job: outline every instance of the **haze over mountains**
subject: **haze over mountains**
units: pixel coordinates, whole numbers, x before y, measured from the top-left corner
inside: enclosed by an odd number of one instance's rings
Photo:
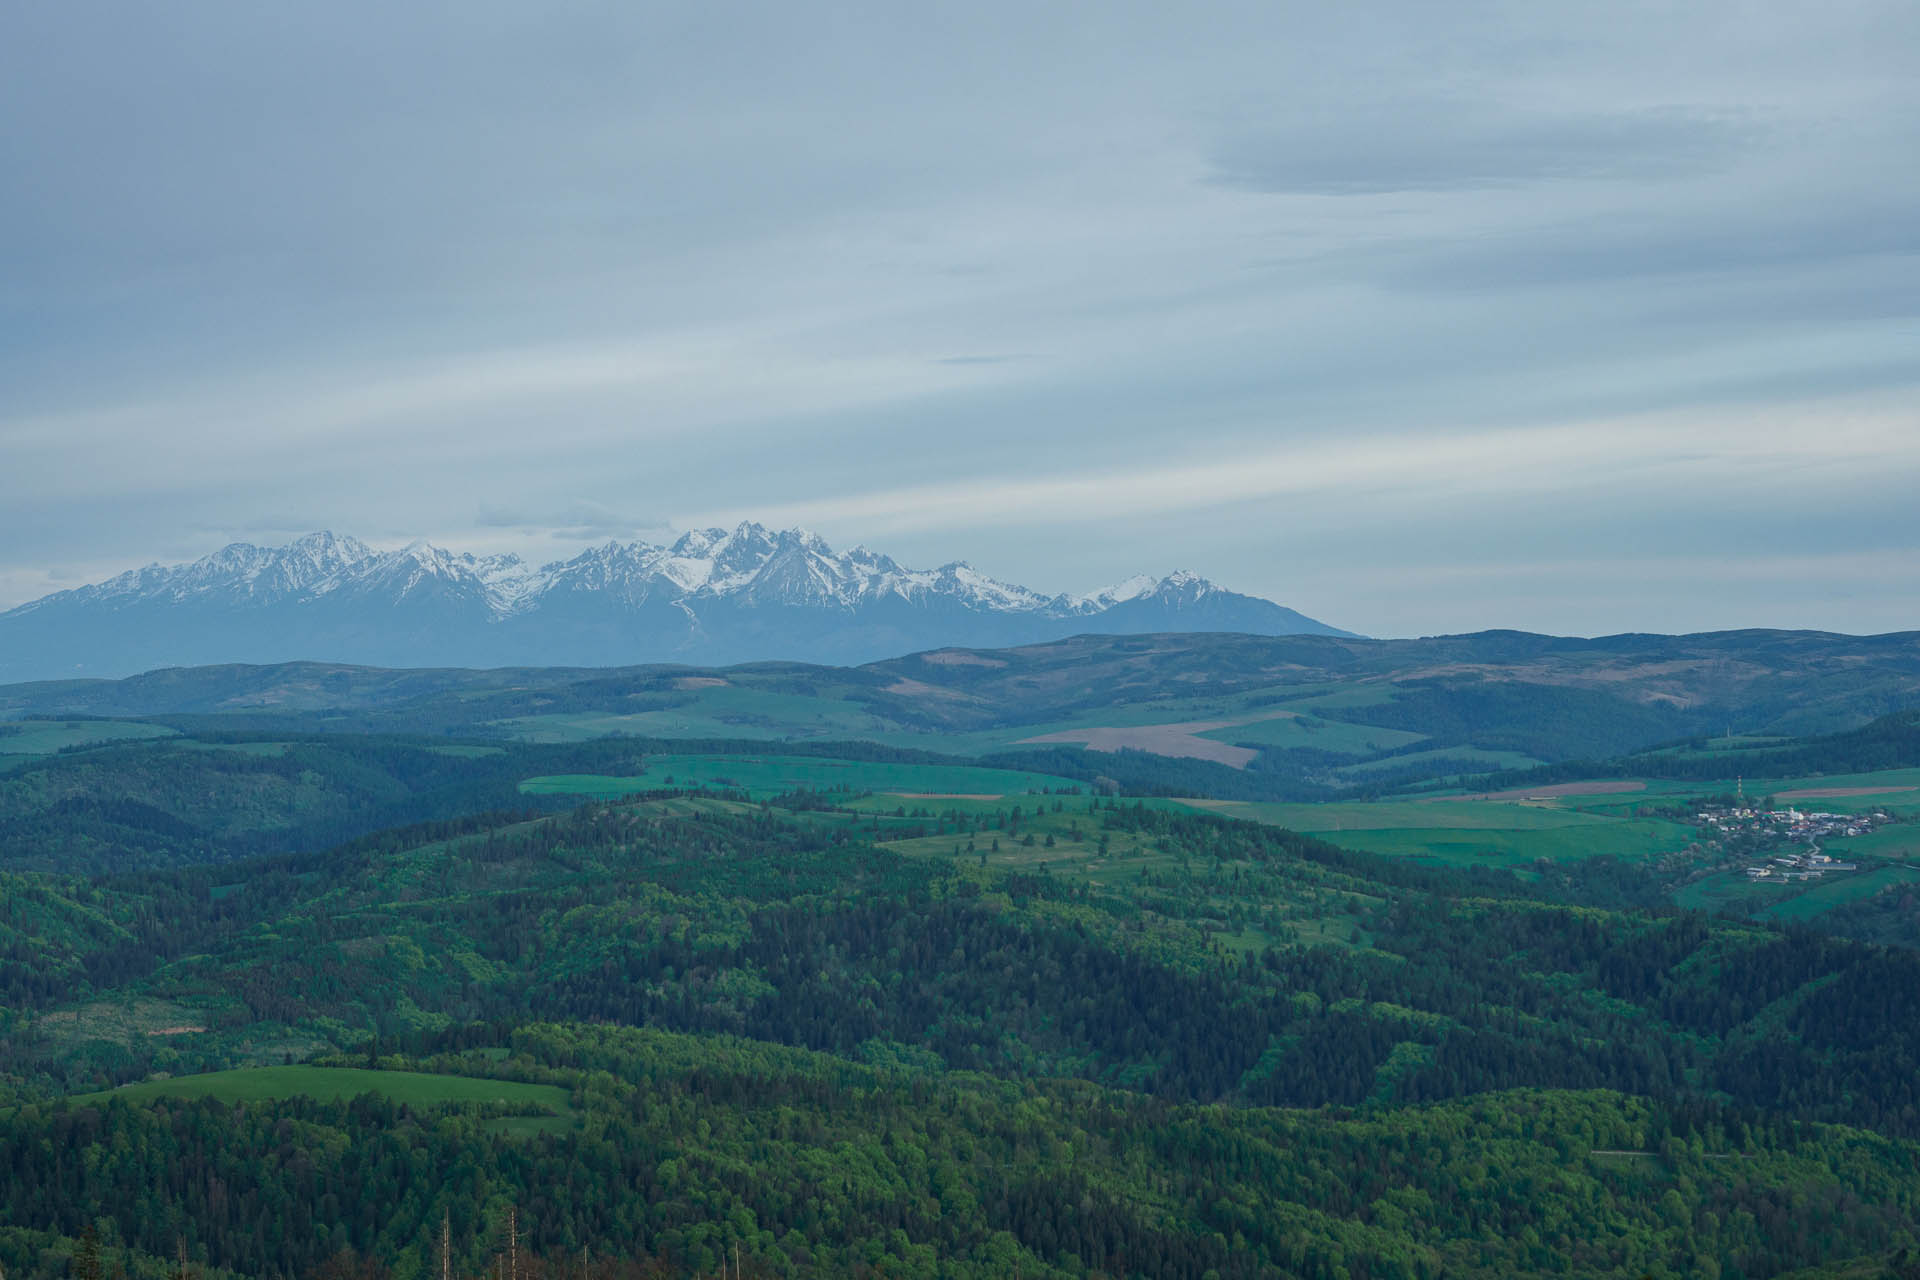
[[[355,538],[319,531],[277,549],[238,542],[190,564],[135,569],[108,581],[54,594],[0,615],[0,682],[80,676],[119,676],[165,666],[314,659],[398,666],[615,665],[663,661],[717,664],[772,659],[851,664],[944,645],[1005,646],[1089,633],[1220,631],[1268,635],[1350,635],[1271,601],[1228,591],[1192,573],[1135,577],[1088,595],[1047,595],[993,579],[960,561],[919,571],[861,547],[838,553],[814,533],[744,522],[734,529],[691,530],[670,545],[610,542],[567,560],[535,566],[513,555],[475,556],[417,542],[395,551],[376,551]]]

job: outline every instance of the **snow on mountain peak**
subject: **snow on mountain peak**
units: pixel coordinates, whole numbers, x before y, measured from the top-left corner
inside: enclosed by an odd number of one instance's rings
[[[911,570],[863,545],[838,553],[818,533],[799,527],[776,531],[746,519],[731,528],[688,529],[669,545],[610,541],[568,559],[535,566],[510,553],[485,556],[447,551],[422,538],[395,550],[377,551],[354,538],[317,530],[276,549],[237,541],[190,564],[130,570],[107,582],[48,597],[23,609],[66,598],[127,602],[149,599],[271,602],[309,600],[344,590],[358,597],[399,601],[430,587],[435,598],[465,598],[497,619],[530,613],[552,594],[604,593],[632,607],[657,596],[685,607],[728,598],[749,605],[814,606],[848,610],[884,598],[922,605],[944,599],[972,611],[1057,618],[1093,616],[1130,601],[1152,598],[1190,602],[1219,589],[1185,569],[1161,579],[1139,574],[1091,594],[1048,596],[991,577],[960,560],[929,570]]]
[[[1152,575],[1143,573],[1132,576],[1089,595],[1074,598],[1077,603],[1102,608],[1137,598],[1150,592],[1159,584]]]

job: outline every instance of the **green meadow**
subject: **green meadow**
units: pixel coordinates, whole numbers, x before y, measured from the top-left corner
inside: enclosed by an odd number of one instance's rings
[[[1604,855],[1631,858],[1652,857],[1682,849],[1695,838],[1691,829],[1677,824],[1656,821],[1626,820],[1597,826],[1503,829],[1489,828],[1390,829],[1316,834],[1334,843],[1379,853],[1417,857],[1457,865],[1525,866],[1541,859],[1557,861]]]
[[[1227,817],[1246,819],[1322,835],[1360,830],[1473,828],[1527,830],[1552,828],[1604,826],[1616,819],[1545,804],[1496,801],[1442,799],[1438,800],[1396,800],[1290,804],[1229,801],[1187,801],[1190,806]]]
[[[1207,812],[1287,827],[1350,848],[1459,865],[1525,866],[1543,858],[1554,861],[1608,854],[1626,858],[1650,857],[1682,849],[1698,837],[1691,827],[1663,820],[1625,817],[1559,807],[1555,804],[1475,800],[1390,801],[1312,804],[1272,804],[1229,802],[1186,802]]]
[[[163,726],[136,722],[107,721],[17,721],[0,724],[0,755],[39,755],[52,754],[67,748],[96,745],[110,742],[148,739],[172,736],[176,731]]]
[[[1245,720],[1249,723],[1203,732],[1211,740],[1286,748],[1299,747],[1358,756],[1421,742],[1425,735],[1322,718],[1312,712],[1366,707],[1392,701],[1394,691],[1387,685],[1340,686],[1336,685],[1278,686],[1225,695],[1159,698],[1115,705],[1071,717],[977,729],[923,727],[914,719],[903,722],[851,699],[725,684],[681,690],[670,707],[629,712],[593,711],[523,716],[497,721],[491,727],[533,744],[575,742],[615,734],[672,739],[726,738],[740,740],[862,740],[965,756],[1000,751],[1035,737],[1099,728],[1134,728],[1224,720]]]
[[[1783,898],[1754,913],[1757,918],[1785,923],[1805,921],[1840,906],[1867,898],[1895,886],[1920,882],[1920,870],[1896,865],[1862,870],[1858,872],[1830,874],[1817,881],[1803,882],[1791,887],[1803,890]]]
[[[1808,921],[1830,910],[1863,899],[1900,884],[1920,883],[1920,870],[1896,864],[1849,873],[1836,873],[1818,880],[1797,882],[1751,881],[1740,871],[1718,871],[1682,888],[1674,896],[1675,903],[1682,908],[1718,913],[1727,912],[1783,924]]]
[[[1871,858],[1920,863],[1920,822],[1892,822],[1866,835],[1826,842],[1824,846],[1833,856],[1843,858]]]

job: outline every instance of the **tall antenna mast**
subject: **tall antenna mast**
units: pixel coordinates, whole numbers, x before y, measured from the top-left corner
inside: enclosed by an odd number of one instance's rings
[[[450,1208],[443,1209],[443,1224],[441,1246],[441,1280],[450,1280]]]

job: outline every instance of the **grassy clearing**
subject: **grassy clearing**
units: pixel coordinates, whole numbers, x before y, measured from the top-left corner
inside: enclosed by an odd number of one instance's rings
[[[125,998],[116,1000],[98,1000],[72,1008],[44,1013],[33,1022],[38,1033],[58,1042],[73,1044],[90,1040],[130,1043],[149,1037],[165,1037],[202,1032],[214,1019],[207,1009],[160,998]]]
[[[1890,866],[1853,873],[1842,873],[1813,882],[1804,891],[1764,907],[1755,913],[1758,918],[1782,922],[1803,921],[1845,904],[1864,899],[1892,886],[1920,882],[1920,871],[1902,866]]]
[[[153,1046],[218,1044],[225,1060],[241,1066],[267,1066],[330,1049],[332,1044],[311,1030],[260,1023],[238,1031],[218,1029],[227,1000],[213,995],[200,1004],[155,997],[122,997],[97,1000],[71,1008],[43,1013],[31,1022],[33,1033],[65,1051],[76,1051],[91,1043]]]
[[[1664,820],[1627,818],[1563,808],[1555,804],[1465,800],[1440,802],[1402,801],[1289,805],[1188,800],[1182,803],[1213,813],[1283,826],[1350,848],[1461,865],[1527,866],[1540,859],[1556,861],[1603,855],[1639,858],[1680,850],[1698,837],[1693,828]]]
[[[1852,796],[1815,796],[1779,801],[1806,810],[1852,813],[1882,810],[1892,813],[1920,813],[1920,767],[1867,773],[1827,775],[1761,782],[1765,794],[1778,794],[1782,792],[1863,789],[1880,793]],[[1746,785],[1748,794],[1755,794],[1756,783],[1749,779]],[[1901,787],[1915,788],[1907,791],[1891,790]]]
[[[135,722],[107,721],[20,721],[0,725],[0,755],[47,755],[67,748],[94,745],[115,741],[148,739],[173,736],[176,731],[164,726]]]
[[[372,1092],[410,1106],[425,1107],[456,1103],[496,1103],[544,1107],[552,1116],[527,1118],[568,1121],[572,1114],[568,1091],[557,1086],[460,1076],[355,1068],[296,1066],[246,1068],[143,1082],[73,1099],[80,1104],[118,1098],[141,1104],[160,1098],[213,1098],[226,1102],[267,1101],[302,1096],[323,1100],[345,1099]]]
[[[1691,829],[1677,824],[1647,820],[1623,820],[1616,823],[1535,829],[1401,829],[1318,833],[1321,838],[1348,847],[1391,855],[1415,857],[1455,865],[1486,865],[1522,868],[1540,859],[1559,861],[1606,855],[1628,858],[1645,858],[1683,849],[1695,836]]]
[[[1182,803],[1202,811],[1319,834],[1364,830],[1423,829],[1528,830],[1583,826],[1602,826],[1620,820],[1546,804],[1470,800],[1345,802],[1306,804],[1187,800]]]
[[[1920,883],[1920,870],[1902,866],[1887,866],[1854,873],[1840,873],[1820,880],[1796,882],[1750,881],[1742,871],[1717,872],[1683,888],[1675,896],[1675,903],[1684,908],[1715,912],[1729,912],[1758,919],[1782,922],[1805,921],[1840,906],[1869,897],[1894,885]]]
[[[498,721],[494,726],[522,740],[539,743],[575,742],[616,734],[673,739],[720,738],[755,740],[861,740],[970,757],[1016,747],[1027,739],[1087,729],[1128,728],[1252,718],[1283,710],[1306,712],[1207,732],[1208,739],[1270,746],[1314,748],[1358,757],[1423,741],[1421,734],[1319,718],[1313,710],[1364,707],[1392,700],[1390,686],[1284,685],[1227,696],[1158,699],[1109,707],[1076,717],[963,731],[930,731],[900,723],[859,703],[829,696],[773,692],[732,685],[684,690],[684,700],[670,707],[628,713],[588,712],[527,716]]]
[[[555,775],[527,779],[519,785],[524,794],[563,794],[613,798],[669,788],[703,787],[743,790],[757,800],[796,790],[904,793],[875,796],[871,804],[877,809],[942,803],[940,799],[911,799],[906,796],[1019,796],[1042,790],[1072,790],[1081,785],[1069,779],[1039,773],[960,766],[878,763],[814,757],[718,755],[665,755],[648,757],[646,773],[629,778],[598,775]]]
[[[1839,858],[1881,858],[1906,862],[1920,862],[1920,823],[1908,822],[1896,822],[1882,827],[1864,836],[1827,842],[1824,846],[1828,852]]]
[[[1891,813],[1920,815],[1920,769],[1901,769],[1866,773],[1823,775],[1788,778],[1769,778],[1750,775],[1703,781],[1646,779],[1644,791],[1604,796],[1563,798],[1562,805],[1596,812],[1628,810],[1638,805],[1690,803],[1699,798],[1734,794],[1739,786],[1752,804],[1790,792],[1861,789],[1871,793],[1854,796],[1814,796],[1775,800],[1782,807],[1791,805],[1805,811],[1860,813],[1881,810]],[[1916,788],[1910,791],[1895,790],[1902,787]]]

